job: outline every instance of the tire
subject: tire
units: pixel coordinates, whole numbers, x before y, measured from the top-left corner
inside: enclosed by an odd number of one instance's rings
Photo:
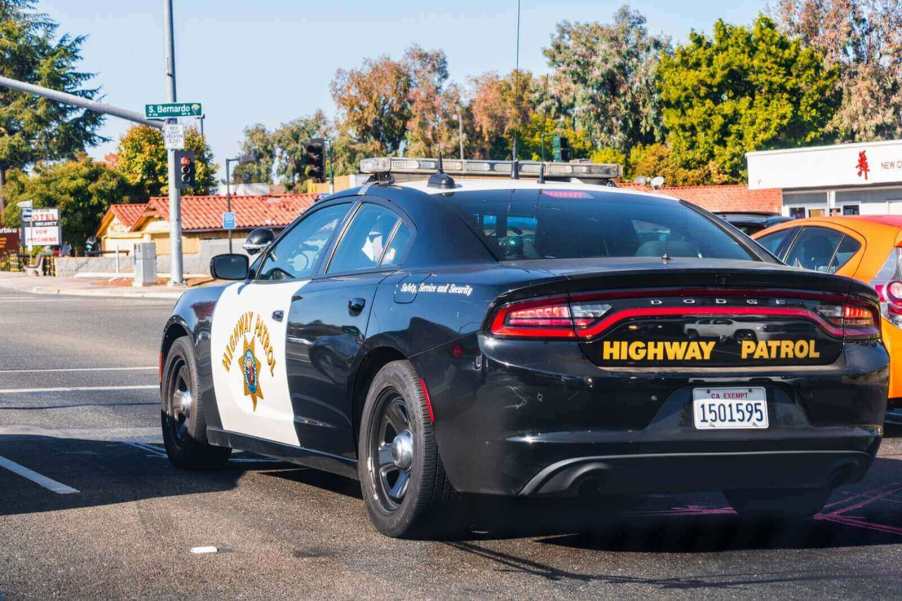
[[[773,519],[790,519],[809,518],[817,514],[823,507],[831,495],[831,489],[762,489],[760,490],[741,490],[725,491],[724,494],[730,504],[740,516],[772,518]]]
[[[436,511],[449,503],[454,493],[446,477],[439,455],[425,396],[414,368],[408,361],[394,361],[384,366],[376,375],[369,389],[363,409],[358,440],[358,473],[364,498],[371,521],[380,532],[390,537],[405,538],[434,537],[453,529],[452,520],[447,519],[452,513],[443,511],[440,517]]]
[[[191,339],[186,336],[175,340],[166,358],[161,389],[161,423],[165,448],[170,461],[177,467],[185,469],[209,469],[221,467],[227,462],[231,453],[231,449],[209,445],[206,441],[206,425],[198,393],[197,366]]]

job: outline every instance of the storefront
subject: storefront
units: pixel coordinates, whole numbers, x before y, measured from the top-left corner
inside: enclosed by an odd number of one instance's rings
[[[902,215],[902,140],[754,152],[747,154],[749,181],[749,189],[778,188],[782,194],[782,214],[798,218],[825,215],[891,214]]]

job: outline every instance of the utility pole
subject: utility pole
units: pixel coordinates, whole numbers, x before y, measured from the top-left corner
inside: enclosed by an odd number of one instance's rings
[[[519,68],[520,32],[521,6],[521,0],[517,0],[516,40],[515,51],[514,91],[515,113],[515,118],[519,118],[520,104]],[[518,160],[518,127],[514,129],[514,133],[512,157],[513,162]]]
[[[464,161],[464,132],[463,127],[462,112],[459,106],[459,107],[457,118],[458,116],[459,130],[459,145],[460,159]]]
[[[168,158],[168,183],[169,205],[170,235],[170,286],[182,286],[184,282],[183,266],[180,194],[177,167],[177,151],[170,148],[167,152]],[[172,0],[163,0],[164,10],[164,41],[166,54],[165,69],[165,79],[169,103],[177,103],[176,73],[175,64],[175,47],[173,25],[173,5]],[[176,119],[168,119],[167,123],[177,123]]]

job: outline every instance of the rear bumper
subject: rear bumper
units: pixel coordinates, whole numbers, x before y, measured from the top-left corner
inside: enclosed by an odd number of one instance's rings
[[[503,342],[473,341],[473,353],[454,360],[449,370],[447,349],[416,358],[416,366],[429,385],[436,416],[436,434],[441,457],[452,484],[461,492],[508,495],[570,495],[594,489],[606,494],[666,493],[743,488],[831,487],[862,478],[879,448],[886,405],[888,356],[881,345],[849,345],[834,365],[792,369],[698,370],[603,370],[588,363],[571,344]],[[691,397],[694,386],[765,386],[771,427],[763,431],[697,431],[693,426]]]
[[[777,451],[702,453],[653,453],[572,458],[550,464],[533,476],[520,491],[518,495],[564,495],[591,492],[601,494],[634,494],[658,492],[674,493],[713,489],[717,490],[776,488],[829,488],[861,479],[873,461],[873,456],[868,452],[836,450],[832,451]]]

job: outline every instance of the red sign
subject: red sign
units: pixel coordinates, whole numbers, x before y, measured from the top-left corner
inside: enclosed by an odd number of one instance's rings
[[[857,171],[857,175],[864,178],[866,181],[868,178],[868,174],[870,170],[865,150],[863,150],[858,153]]]
[[[0,228],[0,254],[17,252],[19,248],[19,233],[17,229],[13,228]]]

